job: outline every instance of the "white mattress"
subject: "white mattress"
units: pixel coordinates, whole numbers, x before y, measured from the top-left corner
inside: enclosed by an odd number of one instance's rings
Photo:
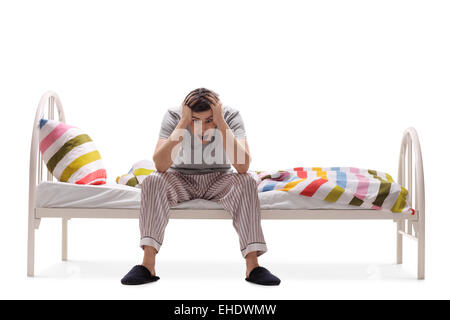
[[[62,182],[41,182],[37,187],[35,207],[42,208],[53,208],[57,207],[72,208],[108,208],[139,209],[141,189],[124,185],[114,184],[108,183],[104,185],[80,185]],[[337,204],[304,196],[294,194],[282,191],[266,191],[258,194],[260,201],[261,209],[347,209],[362,209],[356,206]],[[195,199],[175,205],[172,209],[223,209],[221,205],[215,202],[201,199]]]

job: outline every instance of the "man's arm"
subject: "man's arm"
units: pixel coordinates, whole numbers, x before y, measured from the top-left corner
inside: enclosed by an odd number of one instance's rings
[[[231,163],[238,173],[245,173],[248,171],[251,160],[251,158],[247,141],[245,138],[237,139],[233,133],[231,129],[224,119],[222,105],[221,101],[215,97],[209,95],[208,98],[211,102],[211,108],[213,112],[213,121],[217,126],[218,129],[221,133],[224,148],[229,159]]]
[[[237,139],[234,135],[232,131],[224,119],[222,114],[222,120],[218,120],[217,127],[221,134],[224,148],[229,159],[231,163],[238,173],[245,173],[248,171],[251,160],[251,158],[247,141],[245,138],[241,139]],[[221,107],[220,110],[221,113]]]
[[[172,154],[177,154],[181,145],[185,131],[192,118],[192,110],[183,103],[182,108],[182,114],[181,118],[176,127],[171,134],[168,139],[160,138],[157,143],[153,157],[156,169],[161,172],[165,172],[173,163]]]

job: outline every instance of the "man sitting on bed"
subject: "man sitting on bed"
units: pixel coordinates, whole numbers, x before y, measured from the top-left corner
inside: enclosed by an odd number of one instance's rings
[[[234,227],[239,235],[241,255],[246,259],[246,280],[261,285],[279,285],[280,279],[258,264],[258,257],[267,251],[266,245],[261,227],[260,205],[255,181],[248,172],[250,157],[243,121],[237,110],[222,105],[216,92],[203,88],[198,88],[189,93],[180,107],[167,110],[163,120],[153,159],[157,170],[144,179],[142,184],[140,218],[139,224],[141,236],[140,245],[144,251],[144,257],[141,265],[134,266],[122,280],[124,285],[135,285],[156,281],[160,278],[155,273],[155,258],[163,242],[164,231],[169,219],[169,209],[178,203],[194,199],[204,199],[218,202],[231,214]],[[232,170],[231,165],[236,169],[237,173]]]

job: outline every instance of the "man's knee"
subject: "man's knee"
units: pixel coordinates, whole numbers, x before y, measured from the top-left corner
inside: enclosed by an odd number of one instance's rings
[[[153,172],[144,179],[142,183],[142,189],[146,189],[151,187],[153,186],[162,187],[164,183],[165,178],[164,177],[165,173],[155,172]]]
[[[242,174],[236,173],[235,176],[236,182],[239,184],[247,186],[249,185],[256,188],[256,182],[254,178],[248,173],[244,173]]]

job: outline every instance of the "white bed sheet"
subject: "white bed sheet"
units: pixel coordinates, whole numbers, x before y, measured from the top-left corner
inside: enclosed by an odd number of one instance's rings
[[[109,183],[95,186],[91,185],[80,185],[62,182],[52,182],[44,181],[37,186],[35,203],[37,208],[108,208],[139,209],[141,189],[122,185]],[[356,206],[337,204],[304,196],[294,194],[282,191],[268,191],[257,194],[259,195],[261,209],[295,209],[299,210],[304,209],[341,209],[345,210],[354,209],[362,209]],[[172,209],[223,209],[221,205],[215,202],[202,199],[195,199],[175,205]]]

